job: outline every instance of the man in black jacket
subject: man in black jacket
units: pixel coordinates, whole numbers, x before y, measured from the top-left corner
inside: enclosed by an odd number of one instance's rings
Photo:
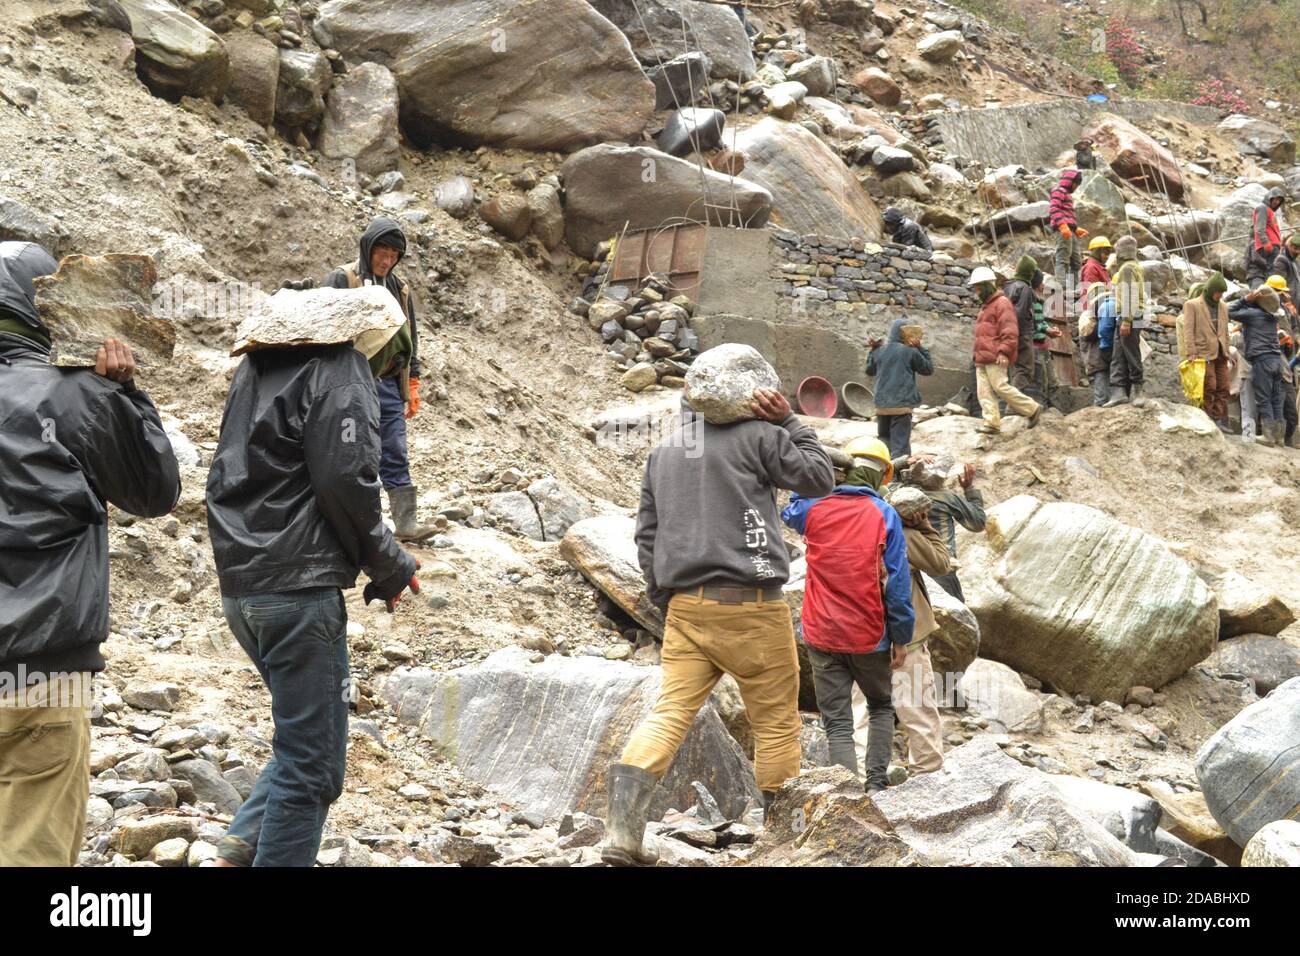
[[[324,278],[323,287],[352,288],[370,284],[383,285],[397,300],[407,318],[407,326],[400,335],[409,336],[409,349],[388,368],[377,373],[380,411],[381,447],[380,476],[388,496],[397,537],[400,541],[421,541],[430,537],[437,531],[433,526],[420,524],[417,519],[417,488],[413,485],[409,470],[406,421],[415,415],[420,407],[420,367],[418,357],[418,334],[413,297],[409,285],[393,271],[406,251],[406,238],[399,225],[392,219],[381,217],[374,219],[360,238],[358,261],[338,267]]]
[[[1247,293],[1243,300],[1230,308],[1228,318],[1240,324],[1244,342],[1245,359],[1249,362],[1259,423],[1256,442],[1265,445],[1284,445],[1285,420],[1283,406],[1285,392],[1282,350],[1278,338],[1278,316],[1281,306],[1277,293],[1266,284]]]
[[[89,785],[89,708],[91,675],[106,666],[100,647],[109,634],[107,501],[130,514],[154,518],[170,512],[180,495],[179,468],[155,407],[133,381],[134,359],[127,345],[113,338],[100,347],[96,368],[60,368],[49,365],[50,338],[35,309],[34,278],[55,272],[55,260],[36,243],[4,242],[0,244],[0,828],[0,866],[73,866],[83,841]]]
[[[888,207],[883,214],[884,230],[891,242],[904,246],[912,246],[927,251],[932,251],[932,244],[924,228],[914,221],[906,218],[897,207]]]
[[[272,756],[221,842],[218,857],[227,866],[311,866],[315,861],[328,808],[343,790],[350,683],[346,642],[347,616],[341,589],[354,587],[360,569],[372,579],[363,592],[364,601],[384,600],[391,611],[406,587],[418,592],[417,561],[401,549],[382,521],[380,499],[380,409],[368,356],[346,343],[263,349],[246,355],[233,380],[207,485],[208,524],[227,623],[270,689],[275,730]]]

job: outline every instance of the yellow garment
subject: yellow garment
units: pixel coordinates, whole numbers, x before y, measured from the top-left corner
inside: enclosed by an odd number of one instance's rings
[[[1204,400],[1204,387],[1206,364],[1205,359],[1183,360],[1179,366],[1180,378],[1186,398],[1197,407],[1202,407]]]
[[[775,791],[790,777],[799,776],[801,755],[799,737],[802,726],[797,707],[798,661],[790,609],[784,600],[758,601],[732,605],[681,593],[672,597],[666,618],[661,658],[662,683],[659,697],[651,713],[637,726],[620,760],[663,777],[698,712],[723,673],[730,674],[738,684],[754,736],[756,780],[761,791]]]

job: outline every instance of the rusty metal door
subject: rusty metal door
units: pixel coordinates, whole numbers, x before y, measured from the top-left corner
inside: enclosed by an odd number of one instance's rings
[[[701,270],[707,241],[707,227],[701,224],[690,223],[644,230],[630,231],[617,242],[609,281],[613,283],[632,283],[638,285],[650,275],[656,273],[666,277],[671,293],[685,295],[693,301],[697,301]]]

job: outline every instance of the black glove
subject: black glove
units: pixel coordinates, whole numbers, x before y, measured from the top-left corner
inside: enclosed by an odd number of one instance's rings
[[[410,561],[403,570],[382,581],[368,583],[363,590],[363,602],[368,605],[375,600],[384,600],[389,612],[393,612],[403,592],[408,588],[417,595],[420,591],[420,585],[415,573],[421,566],[419,561],[407,555]]]

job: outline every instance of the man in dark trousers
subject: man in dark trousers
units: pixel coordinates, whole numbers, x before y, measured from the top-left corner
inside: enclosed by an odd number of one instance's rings
[[[874,396],[877,408],[878,437],[887,444],[892,457],[905,457],[911,455],[912,410],[923,402],[916,381],[916,375],[932,375],[933,363],[929,352],[922,344],[922,329],[904,319],[896,319],[890,326],[887,343],[874,339],[869,343],[870,349],[865,372],[874,378]]]
[[[900,209],[888,206],[883,215],[884,230],[890,241],[901,246],[911,246],[927,251],[932,251],[932,243],[925,229],[916,222],[905,217]]]
[[[49,365],[50,335],[36,313],[33,279],[55,272],[55,261],[44,248],[32,243],[0,242],[0,866],[73,866],[83,842],[89,787],[91,677],[106,666],[100,648],[109,635],[109,561],[107,503],[140,517],[160,517],[174,508],[180,494],[179,466],[153,403],[134,383],[135,361],[127,343],[111,338],[99,349],[95,368],[62,368]]]
[[[399,355],[389,368],[377,370],[380,409],[381,449],[380,478],[387,493],[398,540],[415,542],[430,538],[437,530],[431,525],[420,524],[417,519],[418,490],[412,481],[409,469],[406,421],[418,413],[421,406],[418,349],[418,330],[413,296],[408,283],[393,271],[406,252],[406,237],[397,222],[380,216],[372,221],[359,240],[359,256],[357,262],[341,265],[324,278],[323,287],[353,288],[365,285],[383,285],[396,298],[407,318],[407,327],[398,334],[409,340],[409,352]]]
[[[363,592],[364,601],[383,600],[391,611],[405,589],[418,590],[416,559],[401,549],[382,521],[380,499],[380,410],[369,356],[347,343],[271,348],[248,353],[235,373],[207,486],[208,523],[226,621],[270,690],[275,729],[273,754],[217,849],[221,866],[311,866],[315,861],[328,809],[341,793],[345,769],[350,680],[346,642],[347,615],[341,590],[353,587],[361,569],[372,579]]]
[[[1276,187],[1269,190],[1263,203],[1259,204],[1253,212],[1251,234],[1248,238],[1245,251],[1245,263],[1248,287],[1253,290],[1259,287],[1274,270],[1274,262],[1282,246],[1280,227],[1275,216],[1285,201],[1285,191]]]
[[[609,765],[606,833],[601,859],[613,865],[652,864],[658,854],[642,845],[653,788],[669,767],[701,706],[724,673],[736,678],[755,739],[755,777],[768,807],[781,783],[800,772],[797,655],[791,613],[781,588],[789,578],[789,555],[780,530],[776,491],[784,488],[814,497],[829,494],[835,483],[830,457],[813,430],[793,414],[784,395],[773,388],[754,392],[754,418],[717,426],[684,409],[682,429],[651,451],[646,464],[636,525],[637,553],[651,602],[665,611],[661,691],[652,711],[635,729],[618,762]]]
[[[1015,363],[1011,370],[1010,379],[1012,385],[1041,404],[1046,404],[1047,394],[1038,387],[1034,373],[1034,352],[1033,347],[1035,328],[1034,306],[1036,301],[1033,285],[1034,276],[1039,270],[1036,262],[1031,256],[1025,255],[1018,261],[1014,278],[1006,284],[1003,291],[1015,310],[1018,330],[1018,349]]]

